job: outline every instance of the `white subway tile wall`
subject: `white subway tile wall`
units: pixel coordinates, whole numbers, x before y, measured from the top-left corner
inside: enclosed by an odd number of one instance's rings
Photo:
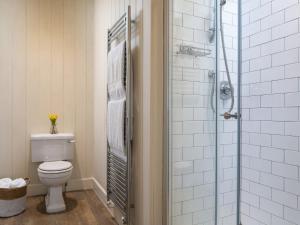
[[[242,13],[243,25],[242,29],[243,41],[242,58],[243,62],[242,85],[242,194],[242,225],[300,225],[300,153],[299,149],[300,125],[300,57],[300,0],[242,0]]]

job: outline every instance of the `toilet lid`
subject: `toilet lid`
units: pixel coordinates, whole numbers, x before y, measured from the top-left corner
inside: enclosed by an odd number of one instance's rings
[[[66,170],[72,167],[72,164],[70,162],[64,161],[55,161],[51,162],[45,162],[41,164],[40,163],[39,169],[45,171],[59,171]]]

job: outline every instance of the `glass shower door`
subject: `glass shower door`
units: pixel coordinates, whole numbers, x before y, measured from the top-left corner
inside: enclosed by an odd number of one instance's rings
[[[235,0],[220,0],[217,5],[218,39],[217,45],[218,50],[217,55],[218,59],[217,82],[218,98],[217,96],[218,108],[218,130],[217,135],[218,139],[217,154],[217,195],[217,206],[218,210],[217,221],[217,225],[237,225],[238,213],[238,204],[237,197],[239,194],[239,179],[238,174],[239,168],[238,164],[239,160],[239,132],[238,125],[239,118],[238,114],[239,94],[238,69],[238,5],[239,1]]]
[[[168,160],[169,170],[168,174],[169,204],[169,225],[237,225],[237,197],[239,193],[238,172],[238,118],[236,119],[238,108],[238,68],[238,2],[234,0],[204,0],[200,1],[182,0],[169,0],[169,25],[168,52],[169,56],[168,75]]]
[[[170,197],[169,208],[171,208],[170,217],[170,224],[175,225],[189,225],[196,224],[215,225],[216,205],[216,123],[216,115],[215,111],[217,107],[215,99],[216,92],[211,89],[215,90],[216,74],[216,48],[215,40],[212,36],[214,32],[209,27],[214,24],[214,3],[209,1],[203,2],[197,1],[197,4],[192,1],[183,1],[175,0],[170,2],[169,73],[169,104],[168,108],[169,114],[169,187]]]

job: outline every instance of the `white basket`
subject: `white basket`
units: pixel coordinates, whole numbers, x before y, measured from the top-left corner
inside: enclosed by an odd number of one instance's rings
[[[25,179],[26,183],[26,186],[20,188],[6,189],[0,189],[0,217],[11,217],[19,214],[23,212],[26,208],[27,190],[27,186],[29,183],[29,179],[27,178]]]
[[[23,212],[26,208],[26,196],[23,196],[23,197],[11,200],[0,200],[0,217],[9,217],[17,215]]]

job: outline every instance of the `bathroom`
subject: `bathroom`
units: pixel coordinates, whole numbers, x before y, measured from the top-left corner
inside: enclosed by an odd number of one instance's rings
[[[153,225],[300,225],[300,0],[12,0],[0,0],[0,225],[104,224]],[[126,166],[122,169],[110,156],[110,137],[120,135],[110,131],[108,105],[112,99],[109,92],[112,52],[123,43],[125,47],[123,56],[125,72],[126,116],[124,124]],[[9,204],[21,207],[10,193],[19,188],[1,188],[3,178],[25,180],[23,203],[25,208],[15,215],[4,216]],[[58,171],[61,165],[67,177],[58,186],[50,185],[47,178]],[[56,153],[62,158],[56,159],[39,158],[43,148],[48,155],[46,143],[50,146],[52,156]],[[62,206],[52,210],[48,203],[58,195]],[[120,189],[119,177],[124,168],[125,186]],[[119,195],[125,196],[124,208],[120,207]],[[50,165],[55,167],[55,172],[49,172]]]

